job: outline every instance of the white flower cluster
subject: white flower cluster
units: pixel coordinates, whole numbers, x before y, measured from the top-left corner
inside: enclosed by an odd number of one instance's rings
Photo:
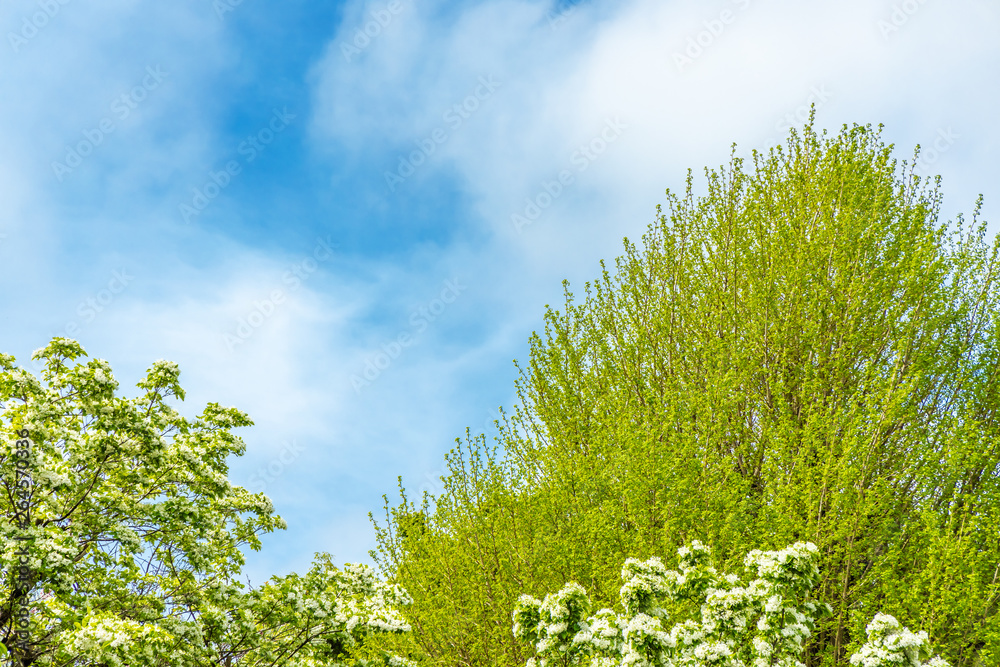
[[[543,602],[528,596],[521,596],[514,614],[514,636],[530,636],[540,653],[576,653],[580,649],[573,646],[573,639],[578,633],[589,631],[589,625],[582,622],[590,610],[590,602],[584,589],[578,583],[572,582],[556,593],[547,595]],[[548,664],[543,660],[540,665]]]
[[[641,610],[645,610],[653,616],[665,616],[666,612],[653,605],[654,600],[663,599],[669,592],[670,585],[677,585],[677,580],[668,578],[667,570],[660,560],[654,557],[646,561],[641,561],[633,558],[627,559],[622,571],[622,577],[625,582],[619,593],[624,606],[627,613],[636,613]]]
[[[155,659],[173,644],[173,638],[169,633],[153,624],[144,624],[103,614],[95,614],[87,617],[79,627],[61,635],[60,658],[75,660],[85,659],[88,663],[118,666],[140,664],[154,664]]]
[[[624,582],[620,592],[624,615],[605,608],[588,617],[590,602],[583,588],[573,582],[541,601],[526,595],[520,597],[513,614],[513,631],[516,638],[535,644],[536,657],[528,661],[529,667],[570,664],[597,667],[802,667],[799,657],[815,626],[816,615],[832,611],[828,605],[810,600],[810,591],[819,580],[816,546],[800,542],[776,552],[753,551],[746,556],[745,565],[758,576],[744,586],[736,575],[721,575],[709,564],[710,548],[698,542],[678,550],[679,571],[668,571],[657,557],[644,561],[629,559],[621,571]],[[851,662],[862,667],[885,667],[902,664],[908,667],[947,667],[943,660],[902,662],[904,656],[923,656],[927,635],[899,631],[895,618],[879,615],[869,628],[869,642]],[[694,602],[700,607],[700,618],[678,622],[668,629],[664,603]]]
[[[856,653],[850,659],[851,664],[863,667],[948,667],[948,663],[938,656],[925,661],[929,652],[927,644],[928,637],[926,632],[913,633],[906,628],[902,628],[897,620],[891,615],[878,613],[866,628],[868,642]]]
[[[411,629],[398,608],[413,602],[407,592],[398,586],[380,580],[369,566],[347,564],[341,569],[334,566],[328,555],[318,553],[316,562],[307,574],[275,577],[251,594],[260,618],[273,611],[282,621],[275,629],[294,627],[301,636],[310,638],[310,648],[299,656],[302,667],[309,665],[305,658],[319,656],[314,651],[322,648],[330,638],[347,647],[357,646],[366,635],[407,632]],[[254,658],[266,662],[283,657],[268,652],[268,647],[263,644]],[[398,665],[410,665],[404,659],[386,655],[386,659],[396,660]]]

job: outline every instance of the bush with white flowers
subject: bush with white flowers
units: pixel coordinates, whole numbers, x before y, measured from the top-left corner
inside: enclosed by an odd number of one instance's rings
[[[902,628],[897,620],[891,615],[878,613],[866,628],[868,642],[856,653],[851,658],[851,664],[863,667],[948,667],[948,663],[939,657],[930,658],[927,632],[913,633],[906,628]]]
[[[667,570],[659,559],[627,560],[622,570],[621,602],[624,614],[603,608],[590,616],[591,603],[584,589],[574,582],[541,600],[525,595],[520,597],[513,614],[513,636],[533,644],[537,655],[528,661],[528,667],[575,665],[591,667],[801,667],[800,657],[819,615],[832,611],[827,604],[811,599],[811,590],[819,579],[816,545],[800,542],[776,552],[751,551],[743,563],[756,577],[744,585],[737,576],[720,574],[709,562],[710,548],[697,541],[678,550],[679,571]],[[890,616],[879,614],[868,628],[868,642],[850,661],[863,667],[947,667],[939,657],[925,663],[920,661],[927,656],[926,633],[913,634],[903,628]],[[669,625],[665,606],[677,606],[687,602],[699,607],[700,617]]]

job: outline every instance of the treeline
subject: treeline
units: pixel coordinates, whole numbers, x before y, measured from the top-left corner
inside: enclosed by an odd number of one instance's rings
[[[877,129],[845,126],[835,137],[815,132],[811,123],[776,150],[706,172],[707,193],[696,197],[691,173],[683,198],[667,191],[667,203],[638,246],[626,240],[624,254],[577,298],[567,289],[562,309],[548,309],[517,383],[519,403],[500,423],[496,442],[466,438],[449,454],[443,493],[432,499],[403,498],[378,526],[377,560],[387,576],[410,592],[416,603],[406,611],[414,632],[393,639],[395,649],[431,665],[522,666],[532,653],[512,633],[512,614],[520,594],[540,596],[573,580],[585,587],[597,607],[616,604],[626,558],[669,557],[692,539],[712,545],[719,569],[740,572],[744,553],[808,540],[819,546],[819,598],[834,609],[809,640],[807,665],[841,665],[865,640],[864,625],[882,610],[912,628],[926,630],[936,651],[957,667],[1000,664],[1000,349],[998,245],[987,243],[977,204],[972,223],[940,224],[940,183],[920,179],[892,158]]]

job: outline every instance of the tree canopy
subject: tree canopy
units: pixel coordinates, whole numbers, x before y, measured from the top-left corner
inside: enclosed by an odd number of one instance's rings
[[[408,630],[397,609],[410,601],[404,590],[379,581],[370,567],[352,565],[336,568],[328,554],[319,554],[308,574],[276,577],[250,591],[239,581],[244,547],[260,549],[259,535],[286,527],[265,495],[250,493],[228,481],[227,456],[244,454],[245,445],[231,430],[252,424],[242,412],[210,402],[196,420],[185,419],[170,404],[171,399],[184,399],[177,364],[158,360],[137,385],[144,393],[133,400],[115,396],[118,384],[105,360],[74,363],[86,354],[77,342],[58,337],[33,356],[45,362],[40,379],[16,365],[13,357],[0,354],[0,474],[4,491],[0,504],[3,576],[0,583],[0,663],[15,666],[92,666],[171,667],[351,664],[385,664],[391,657],[369,652],[380,661],[360,663],[350,656],[370,635]]]
[[[576,298],[567,284],[562,309],[548,308],[517,382],[519,403],[498,422],[499,435],[493,443],[467,437],[450,454],[442,494],[409,499],[401,483],[401,504],[386,507],[386,521],[377,524],[381,570],[415,597],[407,615],[415,632],[389,641],[438,665],[523,665],[532,653],[511,634],[511,614],[521,594],[540,595],[573,581],[583,585],[597,605],[612,606],[618,598],[621,562],[670,554],[695,539],[712,545],[720,566],[729,570],[751,549],[776,549],[800,540],[817,544],[820,578],[815,593],[833,612],[819,621],[802,658],[807,665],[843,665],[866,641],[866,625],[879,610],[925,631],[940,656],[959,667],[1000,663],[1000,541],[1000,291],[997,287],[998,242],[987,243],[978,203],[971,222],[941,223],[941,182],[916,177],[912,164],[896,162],[878,127],[848,126],[832,136],[810,124],[767,153],[705,171],[705,192],[697,196],[691,172],[682,197],[670,192],[639,246],[625,239],[624,253]]]

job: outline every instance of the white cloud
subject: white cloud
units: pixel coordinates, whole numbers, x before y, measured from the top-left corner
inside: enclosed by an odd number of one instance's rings
[[[857,1],[837,4],[730,2],[699,6],[644,2],[583,4],[555,31],[545,19],[545,3],[498,1],[478,3],[442,20],[439,6],[412,7],[358,59],[348,64],[333,47],[317,70],[315,125],[319,139],[354,142],[377,152],[385,146],[421,138],[453,100],[460,99],[477,76],[490,71],[503,81],[503,88],[446,145],[445,156],[453,162],[484,221],[496,233],[511,237],[510,215],[539,190],[540,183],[568,166],[576,146],[595,136],[606,119],[618,117],[628,124],[628,132],[579,179],[574,194],[554,206],[545,223],[561,230],[545,242],[545,252],[524,251],[536,265],[579,252],[577,231],[596,240],[585,261],[614,238],[644,227],[665,185],[680,186],[685,168],[724,162],[734,140],[748,147],[775,135],[783,117],[805,105],[819,88],[830,92],[819,113],[819,124],[835,131],[843,122],[886,123],[909,131],[902,139],[911,145],[949,118],[989,144],[996,144],[997,129],[981,115],[990,105],[977,102],[975,118],[938,92],[979,80],[974,68],[987,65],[996,72],[997,52],[988,35],[997,22],[996,11],[983,2],[925,5],[886,40],[879,33],[878,19],[892,16],[892,6]],[[705,44],[697,58],[679,70],[673,56],[689,47],[689,38]],[[535,229],[513,242],[526,245],[539,242]],[[554,246],[568,235],[574,236],[574,247]],[[427,171],[444,166],[444,159],[430,159]],[[592,214],[571,207],[583,198]]]
[[[927,3],[888,39],[882,38],[877,21],[892,14],[892,3],[721,2],[710,6],[655,2],[583,3],[553,29],[546,17],[547,3],[492,0],[449,10],[443,3],[412,5],[357,58],[348,63],[337,48],[356,26],[348,20],[313,73],[316,86],[312,136],[325,150],[347,147],[395,169],[398,159],[442,124],[442,112],[469,95],[480,75],[491,74],[503,85],[426,160],[412,179],[457,176],[476,213],[465,224],[491,235],[492,243],[453,261],[484,273],[474,298],[503,304],[495,318],[523,335],[539,327],[542,303],[561,305],[559,279],[569,277],[578,296],[583,282],[598,276],[597,260],[620,254],[620,237],[643,234],[666,187],[682,191],[686,170],[726,163],[734,140],[741,154],[785,137],[790,121],[800,127],[812,102],[818,103],[818,125],[836,132],[843,123],[886,123],[886,139],[898,142],[900,159],[910,156],[913,144],[933,140],[940,128],[951,126],[964,137],[932,166],[945,174],[946,201],[969,211],[971,187],[996,196],[997,171],[984,147],[997,148],[998,130],[988,114],[998,100],[979,72],[996,74],[1000,55],[990,36],[998,27],[997,11],[986,2]],[[449,374],[439,358],[421,359],[399,382],[443,392],[462,370]],[[511,222],[564,169],[575,178],[536,220],[517,233]],[[581,172],[575,159],[581,146],[599,137],[608,120],[618,118],[628,128]],[[679,70],[673,54],[685,51],[689,38],[706,44],[696,59]],[[400,408],[422,401],[392,387]],[[978,90],[972,104],[955,103],[959,90]],[[389,409],[371,395],[361,410]],[[445,372],[442,383],[426,380],[434,372]]]
[[[457,6],[410,2],[349,63],[342,50],[384,5],[350,2],[342,24],[311,72],[313,115],[301,114],[317,153],[334,162],[357,162],[374,174],[394,169],[430,136],[437,148],[400,187],[401,194],[418,199],[425,184],[454,177],[463,199],[453,241],[417,244],[390,257],[336,254],[294,287],[284,277],[315,253],[311,235],[297,253],[230,240],[207,224],[180,225],[176,206],[236,149],[220,128],[226,87],[239,82],[238,53],[209,4],[70,3],[18,53],[0,46],[0,99],[0,109],[0,280],[28,286],[5,294],[7,309],[18,313],[19,327],[4,334],[5,350],[22,357],[79,315],[80,304],[104,290],[115,269],[134,271],[135,279],[80,335],[91,354],[107,358],[129,384],[157,357],[179,362],[191,412],[210,400],[238,406],[254,418],[246,461],[233,462],[234,479],[247,481],[294,440],[305,449],[266,486],[291,529],[268,540],[280,554],[255,561],[254,572],[325,549],[347,560],[363,560],[373,541],[363,514],[394,488],[397,473],[414,490],[444,471],[442,455],[467,424],[479,429],[495,397],[511,405],[512,356],[525,357],[528,333],[541,327],[542,305],[561,306],[561,278],[570,278],[575,293],[599,274],[598,259],[619,255],[621,237],[642,234],[667,186],[681,190],[687,169],[724,163],[734,140],[746,149],[783,135],[787,117],[820,100],[819,124],[836,131],[843,122],[882,123],[903,157],[949,128],[959,137],[929,166],[945,174],[946,203],[968,211],[977,192],[986,191],[988,211],[996,211],[998,130],[995,124],[998,10],[985,0],[926,4],[886,39],[877,22],[891,15],[893,3],[721,2],[706,6],[652,1],[583,2],[552,25],[547,2],[491,0]],[[50,166],[156,64],[171,73],[79,168],[59,183]],[[358,393],[350,381],[402,333],[415,338]],[[420,332],[414,323],[453,277],[469,287]],[[16,27],[35,2],[6,3],[2,25]],[[690,39],[703,41],[702,54],[679,70],[674,59]],[[543,211],[519,232],[510,220],[533,202]],[[230,351],[223,335],[235,335],[242,319],[253,333]],[[601,135],[616,118],[622,129],[611,142]],[[284,300],[265,316],[273,290],[281,290]],[[210,213],[228,223],[233,214],[221,205]],[[561,170],[574,177],[554,194]],[[487,93],[481,78],[500,84]],[[733,17],[719,29],[723,9]]]

